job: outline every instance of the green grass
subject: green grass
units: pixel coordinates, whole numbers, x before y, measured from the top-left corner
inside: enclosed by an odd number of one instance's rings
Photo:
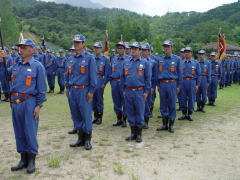
[[[121,165],[123,164],[117,163],[115,165],[114,163],[113,169],[115,173],[119,175],[123,175],[125,172],[124,171],[124,167]]]
[[[55,157],[54,156],[50,157],[47,161],[48,165],[48,167],[54,168],[56,168],[60,167],[61,160],[60,157]]]

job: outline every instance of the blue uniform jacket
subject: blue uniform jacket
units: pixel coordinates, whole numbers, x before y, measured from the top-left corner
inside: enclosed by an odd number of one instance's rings
[[[207,83],[209,84],[211,81],[211,63],[207,60],[200,61],[202,60],[199,61],[199,62],[201,70],[201,71],[200,75],[203,76],[207,76]]]
[[[95,56],[97,71],[97,76],[102,78],[101,84],[99,85],[106,85],[108,83],[110,71],[110,65],[109,61],[105,56],[101,54],[99,57],[97,57]]]
[[[67,72],[65,80],[65,86],[68,88],[75,85],[78,86],[82,85],[90,87],[89,88],[89,92],[94,93],[97,83],[97,77],[96,79],[97,74],[96,69],[96,63],[93,55],[87,52],[88,51],[83,51],[79,54],[81,55],[78,55],[75,53],[69,57],[66,63],[66,72]]]
[[[183,78],[192,78],[196,79],[196,85],[199,86],[200,84],[200,75],[201,71],[200,67],[199,62],[193,59],[189,60],[187,60],[185,59],[183,63]]]

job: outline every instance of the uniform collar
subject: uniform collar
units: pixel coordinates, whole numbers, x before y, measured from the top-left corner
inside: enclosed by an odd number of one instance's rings
[[[102,52],[98,57],[95,55],[95,59],[101,59],[102,55],[103,56]]]
[[[33,57],[24,65],[28,64],[31,65],[35,62],[33,61],[35,61]],[[22,58],[20,58],[22,59],[18,61],[19,64],[23,64],[23,62],[24,62]]]
[[[75,52],[74,55],[76,57],[84,57],[85,55],[85,50],[82,50],[80,54],[81,55],[77,55]]]
[[[190,60],[184,59],[184,62],[191,62],[192,60],[191,58]]]
[[[165,59],[166,58],[173,58],[173,54],[172,54],[169,56],[168,56],[165,54],[163,54],[163,58]]]
[[[140,61],[141,60],[141,56],[139,56],[138,59],[134,60],[132,56],[131,61]]]

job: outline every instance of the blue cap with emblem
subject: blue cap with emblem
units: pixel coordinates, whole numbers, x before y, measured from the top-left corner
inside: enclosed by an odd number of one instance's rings
[[[21,42],[17,44],[17,46],[21,46],[21,45],[35,47],[36,45],[32,40],[28,39],[22,39],[22,41]]]
[[[53,51],[51,49],[47,49],[47,52],[50,53]]]
[[[125,45],[126,49],[130,49],[129,43],[127,42],[125,42]]]
[[[198,54],[205,54],[206,53],[205,50],[200,50],[199,49]]]
[[[65,49],[61,49],[57,52],[62,53],[66,52],[63,50]]]
[[[210,56],[216,56],[217,55],[216,52],[212,52],[211,51]]]
[[[41,46],[39,46],[34,47],[38,50],[42,49],[39,47]]]
[[[99,48],[103,48],[103,46],[101,42],[95,42],[93,46],[94,47]]]
[[[17,52],[18,48],[17,46],[12,46],[11,50],[12,48],[12,50],[16,50]]]
[[[168,40],[165,40],[162,45],[165,46],[173,46],[174,45],[172,41]]]
[[[119,41],[121,42],[116,43],[116,46],[121,46],[125,48],[126,47],[124,42],[123,41]]]
[[[75,48],[72,44],[72,48],[71,46],[70,50],[75,50]]]
[[[74,35],[73,41],[76,42],[85,42],[86,40],[85,36],[81,34],[78,34]]]
[[[182,53],[184,52],[185,48],[183,48],[179,51]]]
[[[184,52],[188,51],[193,52],[193,49],[190,47],[186,47],[184,50]]]
[[[130,45],[131,49],[133,47],[140,48],[141,50],[141,44],[138,42],[134,42]]]
[[[141,48],[142,46],[142,50],[151,50],[151,45],[148,43],[144,43],[146,44],[142,44]]]

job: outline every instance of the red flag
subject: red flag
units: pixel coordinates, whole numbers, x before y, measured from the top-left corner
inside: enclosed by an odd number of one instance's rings
[[[226,49],[227,49],[226,45],[226,41],[224,36],[222,36],[221,31],[219,31],[218,36],[218,50],[217,59],[222,60],[225,58],[226,54]]]
[[[104,49],[104,53],[107,57],[108,56],[110,55],[109,50],[109,43],[108,36],[108,32],[106,29],[105,36],[105,40]]]

